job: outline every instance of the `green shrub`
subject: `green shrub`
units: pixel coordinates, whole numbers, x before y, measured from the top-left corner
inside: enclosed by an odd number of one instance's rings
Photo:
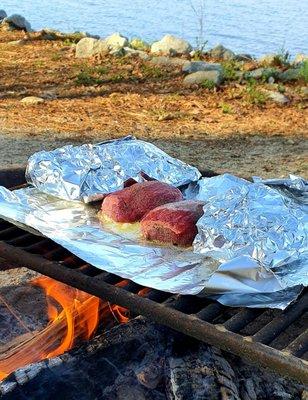
[[[223,73],[225,80],[234,80],[238,79],[238,75],[237,73],[240,69],[240,65],[237,61],[231,60],[222,63],[223,71]]]
[[[221,109],[224,114],[231,114],[233,113],[233,109],[232,108],[229,104],[225,103],[220,103],[220,105]]]
[[[206,89],[210,90],[214,90],[216,86],[214,82],[214,81],[207,79],[205,79],[201,84],[200,86]]]
[[[141,71],[143,75],[147,78],[161,78],[164,74],[163,70],[160,68],[159,67],[145,64],[144,63],[141,67]]]
[[[300,77],[307,85],[308,81],[308,60],[304,60],[300,69]]]
[[[77,75],[76,80],[76,84],[78,85],[91,86],[97,84],[101,84],[102,82],[102,80],[92,75],[87,71],[82,71]]]
[[[150,45],[146,42],[139,38],[134,38],[130,41],[130,45],[133,49],[137,50],[146,51],[150,49]]]
[[[290,58],[291,56],[289,52],[282,48],[279,52],[274,58],[272,64],[274,66],[281,67],[290,65]]]
[[[260,106],[265,104],[267,100],[267,95],[263,92],[258,89],[256,83],[256,81],[250,80],[246,88],[246,97],[249,103],[254,104]]]

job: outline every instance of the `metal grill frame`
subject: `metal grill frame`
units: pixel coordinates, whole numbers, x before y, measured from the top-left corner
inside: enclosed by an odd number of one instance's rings
[[[26,233],[19,233],[18,237],[11,240],[0,240],[0,256],[16,267],[27,267],[42,274],[106,300],[110,302],[127,308],[136,315],[142,315],[149,319],[207,343],[239,356],[248,361],[261,366],[266,367],[281,374],[295,379],[308,385],[308,361],[300,357],[308,351],[308,329],[301,332],[299,336],[290,343],[282,350],[278,350],[268,345],[296,320],[303,316],[308,309],[308,293],[303,294],[299,300],[284,311],[279,312],[271,321],[267,323],[252,336],[244,336],[237,332],[259,316],[262,310],[242,308],[234,315],[223,323],[211,323],[218,314],[229,308],[214,301],[204,300],[205,307],[196,313],[192,312],[194,303],[203,301],[192,296],[173,295],[155,290],[150,290],[145,297],[141,297],[136,293],[143,288],[130,281],[124,288],[115,286],[114,282],[122,279],[85,263],[78,265],[78,258],[66,251],[70,255],[58,262],[48,259],[48,254],[40,251],[39,243],[49,240]],[[0,171],[0,184],[7,187],[16,187],[24,184],[24,168],[16,167]],[[27,239],[34,243],[26,246],[22,243]],[[61,252],[61,246],[57,246],[53,252]],[[3,231],[0,225],[0,238]],[[9,230],[19,228],[5,228]],[[209,176],[213,173],[203,174]]]

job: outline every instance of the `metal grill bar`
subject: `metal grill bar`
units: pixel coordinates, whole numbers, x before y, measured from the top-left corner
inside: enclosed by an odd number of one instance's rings
[[[0,241],[0,256],[17,266],[26,266],[43,274],[87,292],[129,309],[134,313],[143,315],[157,322],[161,323],[190,336],[238,355],[247,360],[273,369],[284,375],[297,379],[308,384],[308,363],[304,360],[282,352],[258,342],[253,342],[251,338],[246,338],[236,333],[230,332],[222,325],[214,325],[202,320],[195,315],[188,315],[183,312],[156,302],[147,298],[143,298],[131,292],[98,279],[92,278],[77,271],[71,270],[61,264],[47,260],[41,256],[30,254],[21,249],[12,246]],[[176,296],[176,300],[180,302],[182,296]],[[186,307],[191,299],[186,299]],[[303,301],[307,303],[307,295]]]

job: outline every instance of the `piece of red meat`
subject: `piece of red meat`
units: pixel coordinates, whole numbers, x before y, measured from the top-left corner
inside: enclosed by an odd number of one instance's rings
[[[203,214],[203,209],[204,203],[200,201],[185,200],[179,202],[163,205],[154,209],[144,216],[141,222],[141,231],[144,238],[151,241],[155,241],[182,246],[190,246],[192,243],[197,233],[196,223]]]
[[[156,181],[148,181],[150,182],[137,183],[121,190],[110,194],[106,196],[102,204],[101,211],[107,216],[116,222],[127,223],[135,222],[141,220],[144,215],[153,209],[164,204],[182,200],[183,198],[182,194],[180,190],[168,184]]]

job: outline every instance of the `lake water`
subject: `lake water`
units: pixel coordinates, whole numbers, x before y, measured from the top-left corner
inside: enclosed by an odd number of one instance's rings
[[[299,52],[308,53],[308,0],[163,0],[54,0],[1,0],[0,7],[6,10],[7,14],[18,13],[24,15],[29,21],[34,29],[49,27],[65,31],[86,31],[103,37],[117,31],[129,37],[140,37],[149,41],[160,39],[166,33],[175,34],[188,40],[195,46],[198,35],[199,27],[198,17],[193,9],[200,15],[200,5],[204,4],[205,21],[204,26],[204,38],[208,41],[207,48],[221,43],[237,52],[247,52],[257,56],[266,53],[277,52],[283,48],[288,50],[293,55]]]

